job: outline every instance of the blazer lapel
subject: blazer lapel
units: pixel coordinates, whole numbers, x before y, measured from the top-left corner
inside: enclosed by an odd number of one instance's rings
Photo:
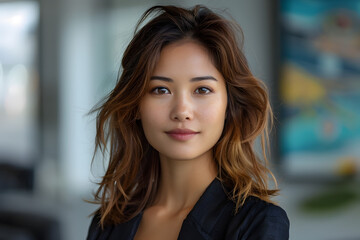
[[[227,197],[220,181],[216,177],[210,184],[205,191],[188,215],[184,221],[180,231],[178,239],[181,240],[203,239],[205,240],[212,239],[216,239],[217,236],[220,236],[225,233],[223,228],[218,228],[218,222],[223,214],[232,214],[233,207]]]

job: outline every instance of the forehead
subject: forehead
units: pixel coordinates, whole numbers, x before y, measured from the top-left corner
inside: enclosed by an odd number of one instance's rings
[[[210,55],[208,51],[204,46],[197,42],[192,40],[184,40],[167,45],[164,47],[160,53],[160,55],[153,72],[153,75],[166,74],[176,76],[190,75],[187,77],[196,77],[196,75],[204,75],[214,74],[218,76],[221,74],[214,65]]]

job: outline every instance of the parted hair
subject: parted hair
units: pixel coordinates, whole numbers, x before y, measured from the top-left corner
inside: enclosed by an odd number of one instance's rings
[[[99,150],[108,162],[105,173],[94,196],[94,202],[101,204],[98,211],[101,225],[123,223],[133,218],[153,202],[157,192],[161,172],[158,153],[149,143],[145,137],[140,120],[138,118],[140,101],[146,92],[147,86],[159,57],[161,50],[166,46],[175,42],[188,39],[197,42],[206,48],[214,65],[225,79],[228,98],[228,102],[223,132],[220,138],[213,148],[214,160],[218,169],[218,177],[227,191],[228,196],[236,205],[235,213],[249,196],[255,196],[270,203],[270,196],[277,194],[277,189],[269,189],[268,184],[269,177],[276,180],[267,166],[268,130],[272,117],[268,94],[263,83],[253,76],[242,50],[243,34],[237,24],[212,11],[204,6],[198,5],[190,9],[173,6],[153,6],[143,14],[136,27],[134,36],[124,52],[116,86],[92,112],[97,112],[95,146],[94,156]],[[255,141],[260,136],[262,149],[262,157],[257,156],[255,150]]]

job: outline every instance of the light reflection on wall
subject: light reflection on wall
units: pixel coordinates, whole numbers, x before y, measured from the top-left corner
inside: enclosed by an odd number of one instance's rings
[[[27,93],[28,75],[26,67],[20,64],[13,67],[9,72],[7,78],[8,85],[7,90],[4,95],[4,102],[5,114],[12,116],[19,117],[22,115],[26,115],[25,112],[27,108],[26,103],[27,105],[26,97],[27,99]]]
[[[3,101],[4,90],[3,75],[3,69],[1,61],[0,63],[0,112],[2,111]]]
[[[25,1],[10,2],[0,3],[0,109],[0,162],[10,162],[11,164],[32,165],[33,161],[37,154],[38,145],[37,136],[38,132],[36,120],[37,118],[38,81],[37,64],[37,29],[39,17],[39,7],[37,2]]]

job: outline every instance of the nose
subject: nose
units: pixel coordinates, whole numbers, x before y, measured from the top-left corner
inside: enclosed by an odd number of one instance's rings
[[[173,103],[172,109],[170,115],[171,120],[176,121],[185,121],[192,120],[193,118],[193,107],[194,107],[190,97],[183,95],[174,98]]]

